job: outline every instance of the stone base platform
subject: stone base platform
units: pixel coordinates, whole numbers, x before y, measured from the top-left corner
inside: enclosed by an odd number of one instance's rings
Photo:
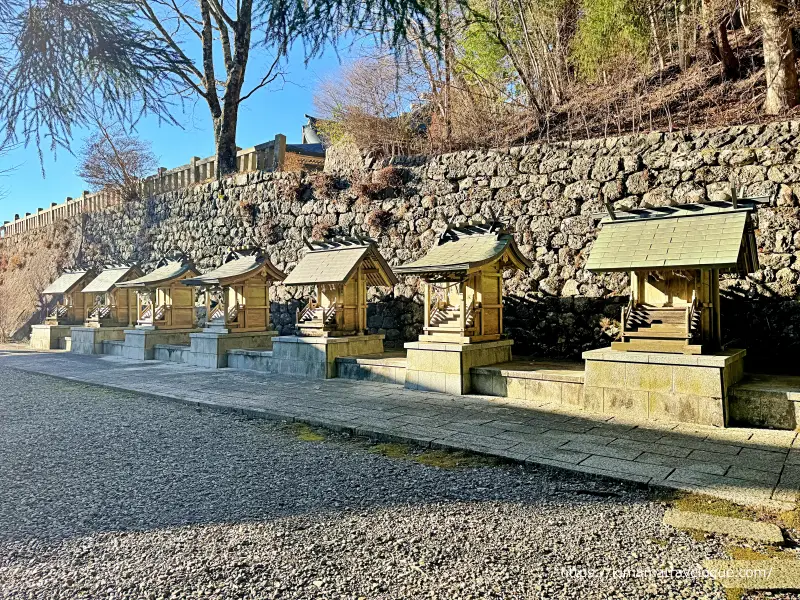
[[[105,355],[112,356],[123,357],[124,340],[107,340],[102,343],[103,352],[101,353]]]
[[[66,338],[70,336],[70,331],[71,327],[68,325],[60,325],[41,324],[32,326],[30,345],[31,349],[41,350],[62,349],[66,349]]]
[[[216,329],[206,329],[200,332],[189,333],[190,343],[190,351],[187,356],[189,365],[216,369],[228,367],[228,351],[236,349],[261,349],[268,350],[272,348],[274,337],[278,335],[278,331],[244,332],[228,332]]]
[[[339,378],[355,380],[389,383],[404,385],[406,377],[406,354],[403,350],[363,356],[341,357],[336,359]]]
[[[729,390],[729,424],[734,425],[752,427],[763,427],[775,429],[794,430],[800,426],[800,376],[785,376],[748,373],[742,381]]]
[[[584,408],[584,365],[580,362],[558,361],[518,360],[507,363],[472,368],[472,384],[474,393],[507,398],[514,401],[508,404],[524,406],[539,406],[545,403],[559,404],[579,409]]]
[[[195,328],[189,329],[178,329],[166,330],[138,328],[126,330],[121,356],[133,360],[155,360],[155,345],[175,345],[190,346],[190,334],[201,331]]]
[[[337,358],[383,353],[383,341],[385,336],[381,334],[359,336],[331,337],[282,336],[274,338],[272,353],[249,349],[240,349],[229,352],[229,367],[317,379],[334,378],[338,376]]]
[[[156,344],[153,349],[154,355],[154,360],[165,362],[169,362],[186,364],[189,360],[189,355],[191,351],[191,348],[189,344]]]
[[[104,342],[115,340],[120,341],[124,340],[126,327],[93,327],[82,326],[71,328],[70,336],[71,340],[71,347],[70,351],[79,354],[103,354],[104,350]]]
[[[471,369],[475,367],[511,362],[511,352],[512,340],[500,340],[467,344],[415,342],[406,343],[407,362],[405,387],[409,389],[442,392],[460,395],[472,392]]]
[[[729,389],[743,378],[745,350],[734,349],[701,356],[658,353],[621,352],[609,349],[599,349],[582,353],[585,363],[585,380],[583,406],[585,410],[640,420],[659,420],[725,427],[729,416],[728,403]]]

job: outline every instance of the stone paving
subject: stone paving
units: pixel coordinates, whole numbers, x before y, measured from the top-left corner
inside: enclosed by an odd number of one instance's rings
[[[34,353],[0,349],[0,360],[4,366],[208,407],[279,419],[291,419],[378,438],[412,442],[425,446],[468,450],[525,462],[640,483],[709,494],[741,503],[779,510],[793,508],[800,495],[800,441],[797,432],[738,428],[725,429],[653,422],[626,422],[618,418],[566,410],[560,405],[482,396],[460,396],[407,390],[398,385],[341,379],[312,381],[230,369],[211,370],[154,361],[135,362],[113,357],[80,356],[62,352]]]

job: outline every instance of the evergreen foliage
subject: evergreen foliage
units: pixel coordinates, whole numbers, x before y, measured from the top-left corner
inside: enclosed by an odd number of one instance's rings
[[[572,50],[572,58],[577,65],[581,75],[591,80],[595,80],[604,73],[609,75],[615,70],[617,65],[632,62],[643,64],[649,56],[650,38],[646,16],[646,8],[637,0],[583,0],[582,7],[583,13],[579,23]]]

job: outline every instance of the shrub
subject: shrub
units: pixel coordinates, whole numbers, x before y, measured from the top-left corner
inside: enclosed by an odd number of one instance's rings
[[[294,178],[281,180],[278,185],[278,194],[288,200],[300,200],[305,192],[306,186],[299,178]]]
[[[14,254],[9,261],[9,266],[11,270],[22,269],[25,265],[25,261],[23,257],[17,254]]]
[[[384,232],[391,224],[392,220],[392,216],[390,212],[382,209],[375,209],[366,216],[365,223],[372,229],[376,229]]]
[[[312,178],[312,187],[316,196],[319,198],[323,198],[327,199],[331,198],[337,189],[335,177],[328,173],[322,172],[318,172]]]
[[[355,184],[353,187],[354,192],[358,199],[366,200],[369,201],[377,197],[383,189],[380,184],[362,180]]]
[[[399,188],[403,186],[403,174],[400,168],[392,166],[387,166],[374,174],[373,179],[375,183],[383,189],[392,188]]]
[[[312,240],[323,240],[330,232],[331,226],[325,223],[319,222],[313,226],[312,231]]]
[[[252,199],[249,198],[241,200],[238,204],[238,211],[244,222],[247,223],[252,224],[255,218],[256,208],[256,203]]]

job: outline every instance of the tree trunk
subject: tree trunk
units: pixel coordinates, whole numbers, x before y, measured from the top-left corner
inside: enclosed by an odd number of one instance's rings
[[[659,67],[662,71],[665,67],[665,62],[664,55],[661,44],[656,21],[655,16],[655,10],[650,2],[648,2],[647,7],[653,41],[656,51]]]
[[[765,113],[771,115],[779,114],[795,106],[798,102],[798,80],[795,65],[795,55],[787,13],[786,5],[777,0],[760,0],[759,7],[762,28],[766,83],[766,96],[764,106]]]
[[[727,24],[730,16],[726,15],[716,22],[716,44],[720,60],[723,66],[725,78],[732,79],[738,78],[740,66],[739,59],[733,51],[730,45],[727,33]]]
[[[237,156],[236,133],[238,118],[238,106],[233,110],[226,110],[223,106],[223,111],[221,116],[214,119],[214,128],[216,152],[216,174],[217,178],[237,172]]]
[[[686,5],[685,1],[681,1],[678,10],[677,22],[678,44],[678,60],[681,71],[685,71],[689,66],[689,60],[686,45],[686,34],[685,19]]]

